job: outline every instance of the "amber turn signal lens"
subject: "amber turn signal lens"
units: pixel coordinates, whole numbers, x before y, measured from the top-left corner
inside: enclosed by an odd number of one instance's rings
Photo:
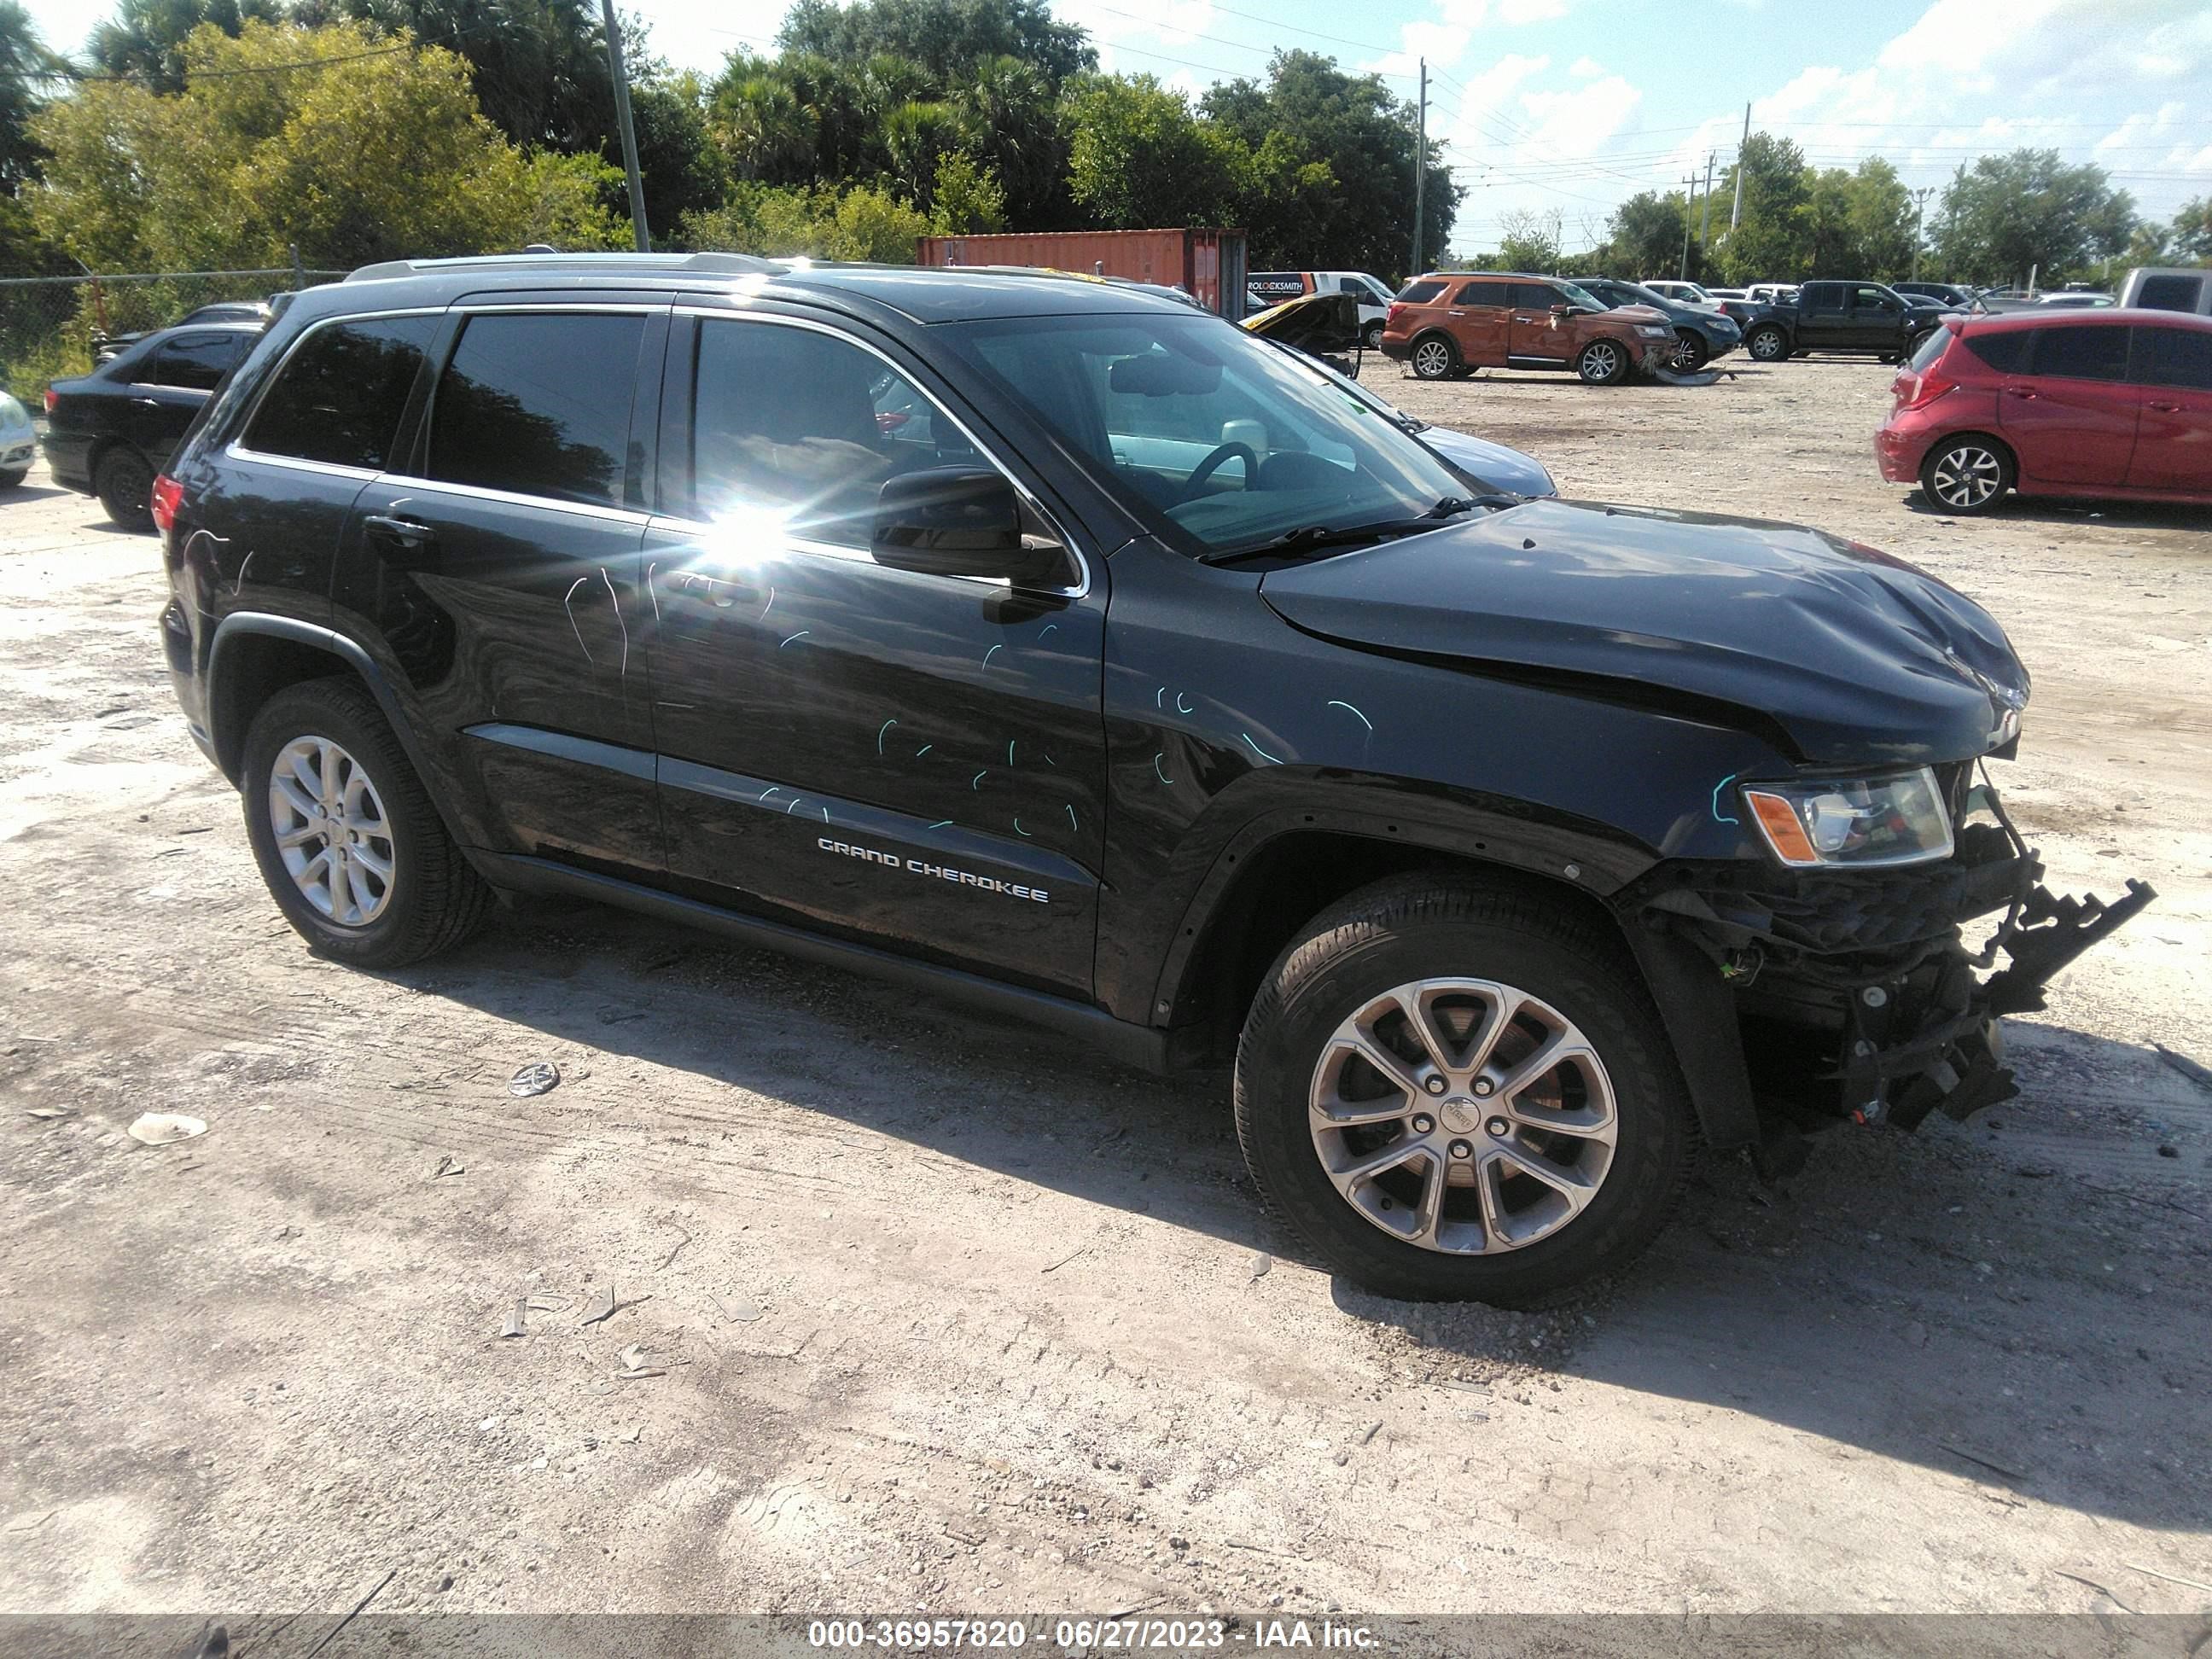
[[[1810,842],[1792,804],[1782,796],[1747,788],[1743,793],[1774,853],[1787,866],[1813,866],[1822,862],[1820,855]]]

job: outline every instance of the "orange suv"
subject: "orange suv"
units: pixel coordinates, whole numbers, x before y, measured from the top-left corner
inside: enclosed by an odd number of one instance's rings
[[[1480,367],[1573,371],[1590,385],[1615,385],[1638,368],[1647,371],[1665,367],[1674,344],[1674,327],[1664,315],[1650,307],[1634,305],[1611,309],[1568,280],[1508,273],[1432,272],[1409,283],[1389,307],[1380,347],[1387,357],[1409,363],[1416,377],[1431,380],[1455,378]]]

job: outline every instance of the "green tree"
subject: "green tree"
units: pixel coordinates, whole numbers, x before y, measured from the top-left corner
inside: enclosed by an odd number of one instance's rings
[[[947,95],[963,113],[977,161],[989,168],[1004,186],[1009,222],[1030,229],[1066,228],[1073,225],[1073,206],[1067,189],[1067,141],[1058,118],[1058,86],[1042,71],[1015,57],[1002,55],[981,59],[948,88]]]
[[[832,0],[797,0],[786,16],[777,40],[787,53],[812,54],[837,63],[855,64],[883,52],[921,64],[941,84],[965,76],[988,58],[1008,56],[1030,65],[1053,86],[1072,76],[1096,69],[1097,56],[1083,28],[1055,20],[1044,0],[862,0],[843,6]]]
[[[2189,199],[2173,218],[2170,231],[2172,256],[2212,264],[2212,196]],[[2130,264],[2151,262],[2130,257]]]
[[[993,173],[964,153],[957,151],[941,159],[936,172],[931,218],[933,232],[941,234],[988,234],[1004,230],[1007,224],[1006,196]]]
[[[85,52],[100,73],[132,79],[157,92],[177,92],[183,83],[185,42],[200,27],[209,25],[235,39],[248,21],[276,22],[283,17],[281,0],[120,0],[114,15],[95,26]]]
[[[1759,281],[1794,281],[1808,270],[1809,251],[1805,218],[1813,191],[1812,175],[1799,145],[1762,131],[1752,134],[1742,148],[1739,161],[1729,167],[1716,186],[1716,209],[1721,201],[1733,201],[1739,171],[1743,178],[1742,217],[1735,230],[1714,238],[1719,268],[1735,286]]]
[[[687,215],[718,204],[727,190],[731,175],[722,151],[710,134],[705,90],[696,76],[687,73],[655,79],[633,88],[631,99],[648,224],[664,237]],[[626,184],[617,167],[612,187],[623,200],[625,234],[627,230]],[[620,151],[611,146],[606,153],[610,160]]]
[[[481,112],[514,143],[526,149],[601,149],[614,137],[612,92],[599,6],[589,0],[320,0],[337,17],[366,21],[388,35],[404,33],[425,44],[444,46],[467,58]],[[633,50],[630,67],[634,80],[647,81],[650,66]],[[640,46],[625,27],[625,47]]]
[[[574,184],[539,173],[478,113],[465,61],[438,48],[380,51],[397,43],[354,22],[311,29],[248,22],[235,40],[205,25],[181,46],[185,88],[172,96],[121,82],[89,85],[34,118],[32,133],[52,154],[33,208],[45,234],[94,268],[187,270],[276,264],[295,243],[309,265],[346,267],[386,258],[519,247],[551,187]],[[341,60],[326,68],[295,67],[319,59]]]
[[[967,130],[957,109],[943,101],[913,100],[890,111],[881,124],[890,182],[898,194],[927,214],[934,199],[938,172],[945,159],[960,151],[967,142]]]
[[[38,175],[43,154],[29,132],[31,119],[47,102],[44,88],[63,68],[48,49],[21,0],[0,0],[0,194],[11,198]]]
[[[1277,52],[1271,62],[1266,83],[1243,79],[1218,84],[1206,94],[1205,114],[1255,155],[1277,132],[1290,139],[1304,160],[1326,166],[1338,187],[1288,246],[1255,241],[1251,251],[1255,264],[1343,265],[1386,273],[1397,271],[1410,255],[1416,161],[1413,109],[1394,97],[1378,76],[1347,75],[1331,59],[1304,51]],[[1447,247],[1454,217],[1464,193],[1433,144],[1425,163],[1423,246],[1433,252]]]
[[[1224,225],[1231,219],[1244,158],[1235,143],[1215,125],[1199,120],[1183,98],[1149,76],[1089,77],[1073,86],[1062,113],[1069,144],[1071,194],[1097,224],[1109,228]]]
[[[2136,221],[2131,196],[2112,187],[2105,170],[2092,164],[2066,165],[2055,150],[2023,149],[1960,167],[1944,193],[1932,240],[1949,280],[1985,283],[2025,280],[2033,268],[2045,283],[2063,274],[2082,272],[2126,248]]]
[[[740,183],[723,207],[690,217],[679,228],[679,245],[690,248],[757,253],[770,257],[799,256],[911,264],[918,239],[930,232],[930,222],[915,210],[883,191],[860,185],[841,191],[830,186],[784,187]]]
[[[1608,272],[1624,280],[1635,281],[1677,268],[1684,238],[1683,202],[1681,197],[1646,191],[1630,198],[1615,209],[1609,221],[1606,251]]]
[[[1504,270],[1535,274],[1547,274],[1555,272],[1561,260],[1562,226],[1560,216],[1556,210],[1540,213],[1526,210],[1512,210],[1502,215],[1500,227],[1504,233],[1498,252],[1498,264]]]

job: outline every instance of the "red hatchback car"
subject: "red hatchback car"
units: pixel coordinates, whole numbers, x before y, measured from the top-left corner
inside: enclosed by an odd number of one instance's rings
[[[2092,497],[2212,504],[2212,318],[2153,310],[2103,309],[2061,314],[2022,311],[1989,317],[1948,317],[1901,369],[1893,386],[1894,406],[1875,441],[1882,476],[1894,483],[1918,482],[1930,503],[1954,514],[1985,513],[2014,488],[2024,495]]]

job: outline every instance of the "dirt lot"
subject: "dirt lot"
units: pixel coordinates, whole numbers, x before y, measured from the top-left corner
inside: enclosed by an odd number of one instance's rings
[[[1562,379],[1493,375],[1443,387],[1382,378],[1407,408],[1534,452],[1572,495],[1805,520],[1918,560],[2003,618],[2037,678],[2022,758],[1997,778],[2062,887],[2159,886],[2156,908],[2062,979],[2051,1012],[2013,1025],[2026,1093],[1971,1127],[1833,1136],[1785,1193],[1722,1163],[1630,1283],[1547,1316],[1386,1304],[1330,1279],[1263,1224],[1239,1169],[1221,1078],[1164,1082],[872,984],[584,908],[526,905],[453,959],[380,978],[314,959],[264,898],[233,795],[189,743],[161,671],[157,546],[108,532],[92,503],[33,483],[0,501],[0,1096],[1,1610],[344,1610],[383,1582],[374,1609],[1306,1610],[2203,1610],[2212,1597],[2139,1569],[2212,1583],[2212,1095],[2162,1061],[2154,1043],[2212,1058],[2212,523],[2186,513],[2016,507],[1989,523],[1942,520],[1878,481],[1869,450],[1890,370],[1821,361],[1756,368],[1710,389],[1586,390]],[[205,1137],[157,1150],[122,1133],[146,1109],[204,1117]],[[540,1059],[562,1069],[553,1093],[512,1099],[507,1076]],[[500,1334],[515,1298],[532,1297],[525,1337]],[[653,1376],[617,1379],[632,1344]]]

